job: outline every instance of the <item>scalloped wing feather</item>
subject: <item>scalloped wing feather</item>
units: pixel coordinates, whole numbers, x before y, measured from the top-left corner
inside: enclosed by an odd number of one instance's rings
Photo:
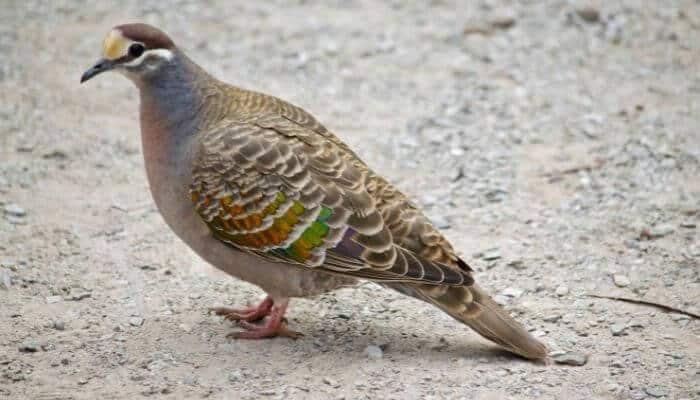
[[[324,269],[332,272],[382,281],[458,285],[471,284],[472,280],[469,267],[456,257],[449,244],[418,210],[397,190],[368,168],[335,137],[311,119],[305,120],[310,127],[294,121],[288,116],[272,115],[241,121],[225,121],[203,133],[194,169],[190,191],[196,210],[217,238],[235,247],[270,259]],[[291,117],[298,118],[300,114],[291,113]]]

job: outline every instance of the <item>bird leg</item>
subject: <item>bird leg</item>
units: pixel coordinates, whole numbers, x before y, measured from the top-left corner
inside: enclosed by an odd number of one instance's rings
[[[283,317],[290,299],[285,299],[272,305],[269,315],[270,318],[262,325],[257,325],[245,320],[238,320],[239,325],[246,330],[244,331],[231,332],[227,336],[239,339],[257,339],[275,337],[279,336],[295,339],[303,334],[289,329],[283,321]],[[272,303],[272,299],[268,297],[270,300]]]
[[[232,321],[240,321],[253,322],[258,321],[271,314],[274,302],[273,298],[271,296],[267,296],[259,305],[240,309],[225,307],[213,307],[208,310],[218,315],[222,316],[226,319]]]

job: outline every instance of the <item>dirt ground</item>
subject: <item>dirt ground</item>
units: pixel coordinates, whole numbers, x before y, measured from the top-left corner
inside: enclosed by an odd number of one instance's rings
[[[645,2],[514,2],[491,0],[452,2],[297,1],[176,3],[166,6],[156,1],[5,1],[0,8],[0,398],[34,399],[211,398],[334,399],[688,399],[700,397],[700,323],[690,317],[645,306],[595,298],[586,294],[616,295],[654,301],[698,313],[700,295],[700,4],[696,1]],[[168,230],[150,199],[140,151],[136,88],[116,73],[79,85],[80,74],[98,58],[102,38],[114,24],[141,20],[162,27],[196,61],[225,81],[281,96],[309,110],[347,142],[376,169],[412,196],[476,270],[476,279],[551,347],[554,357],[569,357],[583,366],[536,365],[504,353],[433,308],[370,283],[312,299],[294,301],[288,315],[290,325],[306,334],[301,340],[234,341],[224,336],[235,327],[206,311],[213,305],[239,305],[261,299],[261,290],[228,277],[202,262]]]

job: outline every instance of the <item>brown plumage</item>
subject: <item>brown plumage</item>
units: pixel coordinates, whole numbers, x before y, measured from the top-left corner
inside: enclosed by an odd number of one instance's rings
[[[432,304],[476,330],[481,335],[526,358],[545,359],[547,350],[474,283],[471,268],[458,257],[451,245],[407,197],[366,165],[349,147],[304,110],[278,98],[228,85],[211,77],[179,51],[165,34],[144,24],[118,26],[110,37],[124,37],[126,44],[112,38],[111,48],[130,48],[134,42],[147,47],[147,52],[127,57],[125,70],[141,91],[142,104],[141,119],[147,170],[154,197],[167,222],[193,249],[217,267],[260,286],[273,296],[259,307],[245,310],[215,309],[230,319],[250,321],[272,312],[270,320],[262,329],[245,323],[253,332],[237,335],[244,338],[291,334],[280,322],[289,297],[308,296],[350,284],[357,278],[370,279]]]

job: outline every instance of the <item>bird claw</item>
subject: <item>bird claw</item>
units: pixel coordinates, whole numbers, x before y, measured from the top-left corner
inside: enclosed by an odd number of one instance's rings
[[[230,333],[226,336],[238,339],[255,339],[275,337],[286,337],[295,339],[303,335],[299,332],[288,329],[285,322],[284,316],[289,300],[285,299],[276,304],[272,297],[268,296],[258,306],[242,309],[238,309],[223,307],[213,307],[208,310],[222,316],[228,320],[237,322],[246,331],[238,331]],[[263,325],[258,325],[251,323],[261,320],[269,315],[269,319]]]
[[[209,308],[209,311],[221,316],[230,321],[244,321],[253,322],[261,320],[267,316],[270,315],[273,304],[272,298],[268,296],[257,306],[249,307],[240,309],[225,307],[215,307]]]

